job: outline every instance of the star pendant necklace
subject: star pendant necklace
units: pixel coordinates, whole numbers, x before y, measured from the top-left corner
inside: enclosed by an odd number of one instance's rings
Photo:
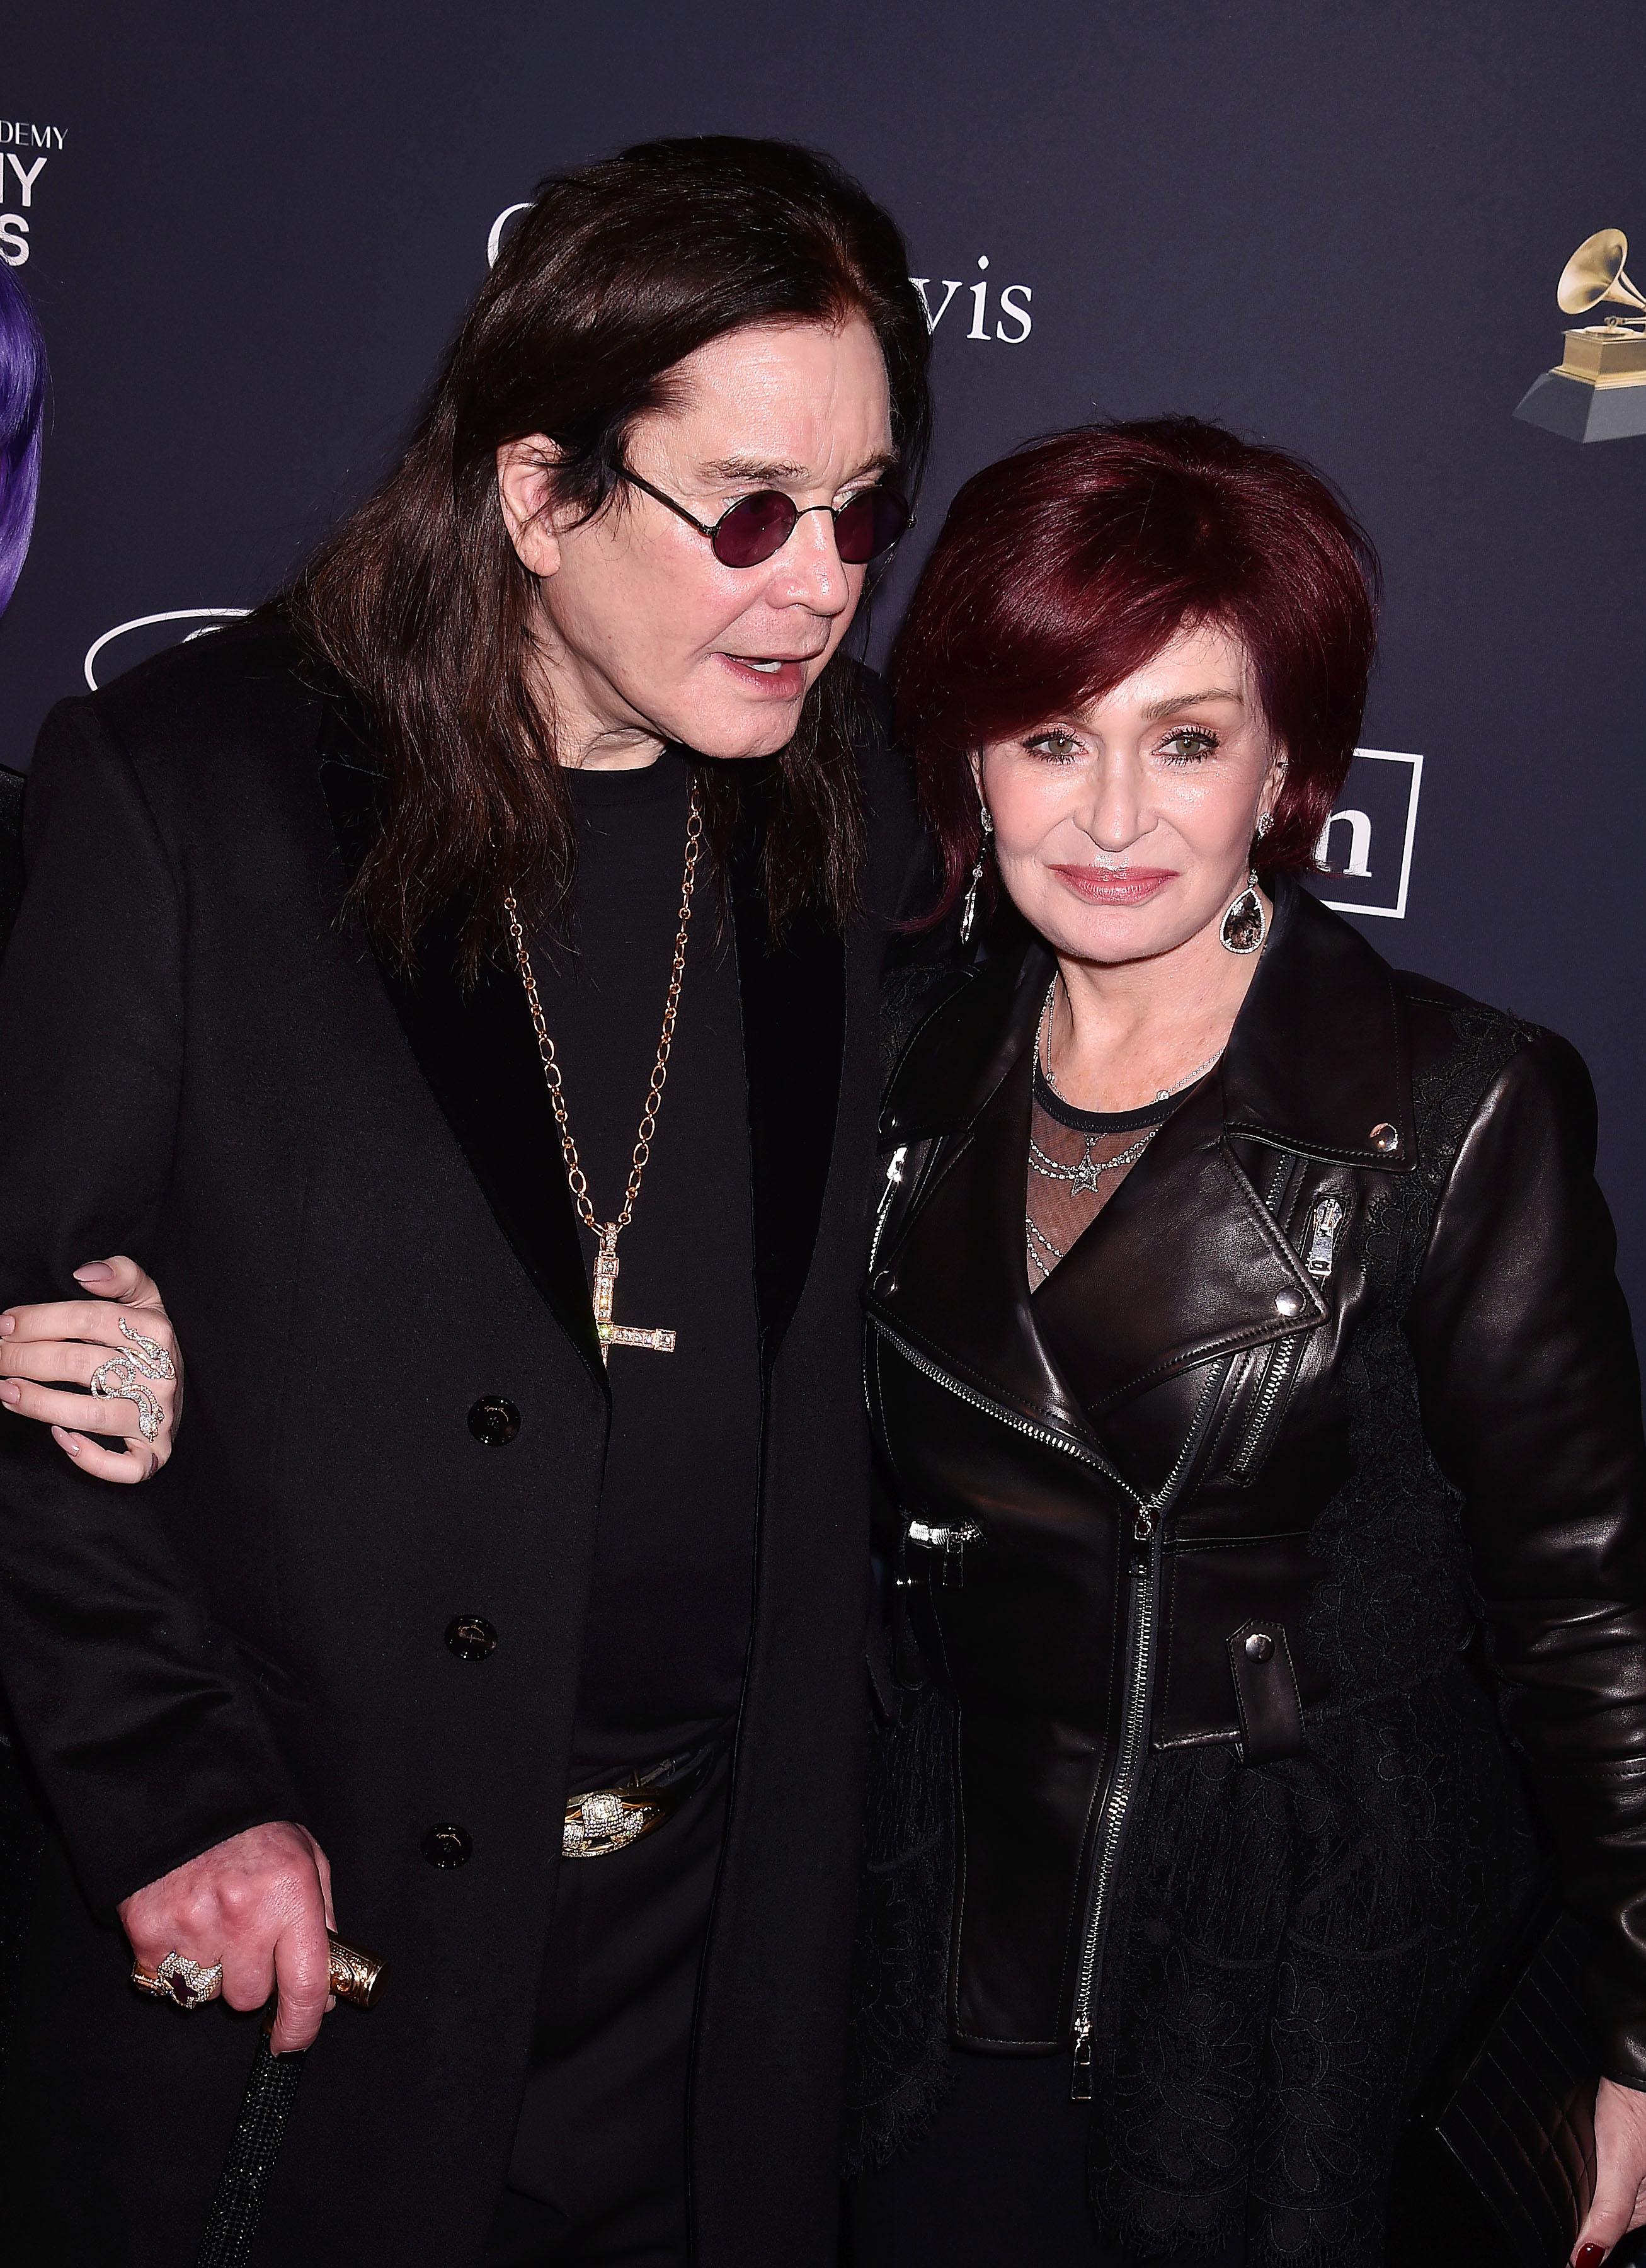
[[[1100,1136],[1094,1133],[1085,1137],[1083,1157],[1077,1165],[1065,1166],[1045,1152],[1031,1136],[1031,1167],[1046,1179],[1069,1182],[1072,1194],[1097,1194],[1103,1174],[1125,1168],[1138,1161],[1160,1128],[1157,1125],[1145,1128],[1136,1140],[1109,1159],[1095,1160],[1091,1152]],[[1044,1001],[1037,1027],[1036,1046],[1040,1071],[1051,1094],[1064,1101],[1052,1071],[1050,1021],[1059,976],[1055,971]],[[1219,1060],[1224,1050],[1222,1047],[1175,1085],[1157,1092],[1156,1103],[1166,1102],[1202,1077]]]
[[[612,1346],[672,1352],[677,1342],[674,1329],[620,1325],[611,1319],[619,1266],[616,1241],[632,1219],[656,1129],[675,1029],[683,978],[695,873],[703,826],[700,791],[694,780],[689,806],[677,934],[658,1051],[639,1124],[623,1205],[616,1218],[603,1224],[597,1219],[569,1124],[560,1067],[540,997],[531,958],[512,890],[503,899],[511,938],[559,1135],[568,1182],[580,1222],[599,1242],[594,1266],[593,1310],[603,1363],[607,1365]]]

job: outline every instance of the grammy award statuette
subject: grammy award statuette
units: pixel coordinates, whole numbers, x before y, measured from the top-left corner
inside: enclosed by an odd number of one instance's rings
[[[1515,416],[1582,443],[1646,434],[1646,299],[1623,270],[1628,244],[1621,230],[1604,229],[1586,239],[1567,263],[1557,286],[1557,302],[1563,313],[1583,315],[1607,302],[1628,311],[1566,331],[1563,357],[1558,366],[1540,375],[1516,409]]]

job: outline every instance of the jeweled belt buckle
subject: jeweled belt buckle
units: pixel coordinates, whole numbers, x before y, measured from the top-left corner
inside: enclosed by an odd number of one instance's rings
[[[572,1800],[566,1805],[562,1852],[565,1859],[594,1859],[622,1850],[661,1826],[669,1815],[669,1806],[654,1795],[634,1787],[595,1789]]]

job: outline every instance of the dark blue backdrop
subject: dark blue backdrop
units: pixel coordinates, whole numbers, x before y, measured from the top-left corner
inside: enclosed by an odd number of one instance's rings
[[[219,8],[161,0],[137,14],[105,0],[8,22],[0,104],[0,250],[35,294],[55,364],[55,402],[35,550],[0,634],[0,762],[21,765],[49,702],[78,686],[93,641],[137,616],[254,603],[379,470],[484,264],[490,226],[545,172],[661,131],[743,130],[804,138],[836,152],[901,219],[936,313],[939,438],[919,529],[880,603],[880,641],[959,479],[1024,436],[1093,415],[1191,409],[1301,450],[1340,482],[1381,544],[1389,578],[1383,658],[1367,723],[1369,747],[1422,757],[1421,798],[1407,843],[1415,765],[1364,761],[1343,801],[1370,822],[1364,874],[1323,886],[1335,901],[1393,907],[1410,848],[1403,917],[1363,917],[1391,956],[1566,1030],[1590,1058],[1603,1101],[1603,1174],[1623,1229],[1625,1281],[1646,1292],[1646,1190],[1635,1131],[1645,1098],[1633,1005],[1642,959],[1640,561],[1646,438],[1582,447],[1512,419],[1519,396],[1561,354],[1554,283],[1576,243],[1605,225],[1646,232],[1639,99],[1646,77],[1646,12],[1633,0],[1557,4],[871,4],[408,8],[292,1],[237,26]],[[125,633],[95,665],[105,680],[195,618]],[[1334,863],[1349,864],[1355,827],[1333,829]]]

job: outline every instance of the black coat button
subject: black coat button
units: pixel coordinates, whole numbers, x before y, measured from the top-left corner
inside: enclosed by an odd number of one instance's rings
[[[475,1661],[486,1659],[496,1649],[497,1635],[495,1627],[481,1616],[467,1615],[455,1617],[447,1624],[444,1640],[452,1653],[460,1660]]]
[[[465,1864],[472,1854],[472,1840],[466,1830],[455,1822],[433,1824],[425,1831],[421,1842],[422,1854],[431,1866],[443,1870],[455,1869]]]
[[[1397,1129],[1388,1122],[1382,1122],[1370,1130],[1369,1139],[1373,1151],[1381,1155],[1392,1155],[1400,1148],[1400,1137]]]
[[[1275,1650],[1274,1640],[1268,1633],[1259,1631],[1249,1634],[1245,1642],[1245,1650],[1248,1657],[1259,1662],[1265,1662],[1273,1656]]]
[[[896,1291],[897,1280],[893,1271],[887,1270],[881,1270],[876,1273],[871,1286],[873,1292],[882,1298],[889,1297]]]
[[[512,1441],[520,1431],[521,1421],[518,1410],[510,1401],[499,1396],[487,1395],[476,1400],[467,1413],[467,1426],[477,1441],[487,1447],[503,1446]]]

